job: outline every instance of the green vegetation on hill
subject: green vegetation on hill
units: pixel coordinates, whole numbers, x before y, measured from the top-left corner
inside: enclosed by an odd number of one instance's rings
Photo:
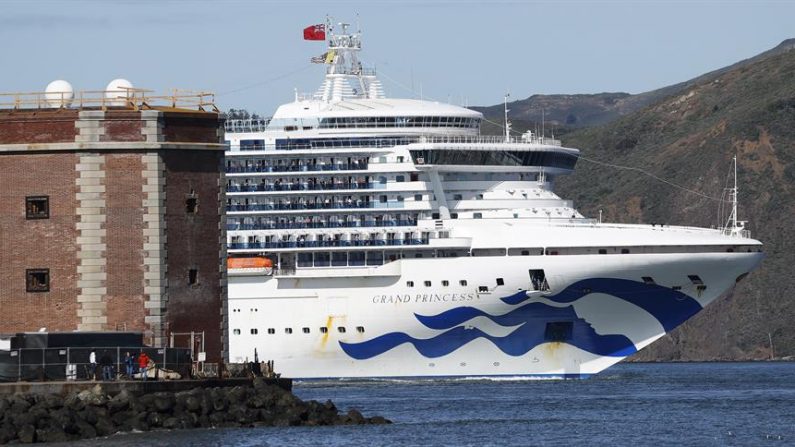
[[[776,357],[795,355],[795,306],[791,303],[795,290],[795,227],[790,222],[795,216],[795,52],[785,49],[696,79],[675,94],[608,124],[574,131],[563,137],[564,145],[581,148],[584,157],[623,166],[639,167],[687,188],[720,198],[735,153],[739,164],[740,218],[747,221],[753,237],[763,241],[768,256],[760,268],[739,284],[732,298],[718,301],[678,329],[640,353],[636,359],[653,360],[763,359],[771,356],[771,338]],[[574,200],[581,212],[594,217],[602,209],[606,220],[625,222],[655,222],[686,225],[718,226],[717,202],[667,185],[636,172],[605,167],[581,159],[573,176],[559,179],[558,190],[561,196]]]

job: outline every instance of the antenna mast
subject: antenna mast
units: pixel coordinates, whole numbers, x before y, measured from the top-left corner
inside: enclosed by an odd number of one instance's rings
[[[733,158],[734,182],[733,188],[730,189],[732,204],[732,209],[724,231],[729,234],[735,236],[741,236],[744,229],[745,221],[738,221],[738,191],[737,168],[737,158],[736,154]]]
[[[510,142],[510,134],[511,124],[508,118],[508,111],[509,113],[508,104],[508,99],[510,95],[507,91],[504,97],[504,110],[505,132],[505,142],[508,143]]]

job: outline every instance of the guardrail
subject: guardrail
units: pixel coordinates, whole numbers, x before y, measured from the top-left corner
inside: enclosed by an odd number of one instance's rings
[[[6,351],[0,351],[0,381],[10,382],[19,381],[46,381],[101,380],[103,376],[102,359],[106,356],[110,359],[111,379],[129,378],[125,357],[127,352],[134,356],[132,375],[138,373],[138,356],[144,351],[157,368],[178,372],[184,379],[191,376],[194,364],[189,348],[111,347],[62,347],[60,348],[25,348]],[[95,354],[96,363],[89,362],[92,350]]]
[[[190,109],[219,111],[214,102],[214,94],[209,92],[196,92],[185,90],[173,89],[171,95],[151,95],[152,90],[133,88],[122,88],[117,91],[80,91],[76,93],[70,92],[34,92],[0,93],[0,108],[23,109],[90,109],[125,108],[134,110],[149,109],[155,107],[166,107]]]

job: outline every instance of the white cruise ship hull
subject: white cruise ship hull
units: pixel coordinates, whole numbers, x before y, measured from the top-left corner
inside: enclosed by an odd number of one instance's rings
[[[450,259],[403,259],[383,265],[335,277],[333,268],[323,276],[239,276],[230,278],[230,362],[253,360],[255,348],[261,360],[274,360],[277,373],[296,378],[494,376],[586,377],[595,374],[631,355],[678,326],[714,300],[732,291],[736,281],[762,261],[762,252],[692,253],[601,255],[466,257]],[[534,291],[528,272],[535,268],[548,272],[549,291]],[[692,282],[688,275],[697,275],[703,285]],[[652,278],[655,283],[644,283],[642,277]]]

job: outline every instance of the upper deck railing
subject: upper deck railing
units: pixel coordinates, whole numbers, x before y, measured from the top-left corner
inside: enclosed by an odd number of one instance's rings
[[[256,118],[252,119],[226,119],[224,126],[226,132],[237,133],[264,132],[271,120],[270,118]]]
[[[170,95],[152,95],[152,90],[133,88],[122,88],[121,90],[111,91],[48,92],[32,92],[0,93],[0,109],[12,109],[16,110],[31,109],[97,109],[120,108],[133,110],[150,109],[160,107],[166,107],[219,112],[214,102],[214,93],[173,89]]]
[[[544,137],[531,136],[513,137],[507,140],[504,136],[481,135],[475,136],[456,135],[446,136],[435,136],[423,136],[419,137],[419,143],[451,143],[474,144],[498,144],[502,143],[517,144],[532,144],[552,146],[556,146],[560,147],[562,144],[560,140]]]

